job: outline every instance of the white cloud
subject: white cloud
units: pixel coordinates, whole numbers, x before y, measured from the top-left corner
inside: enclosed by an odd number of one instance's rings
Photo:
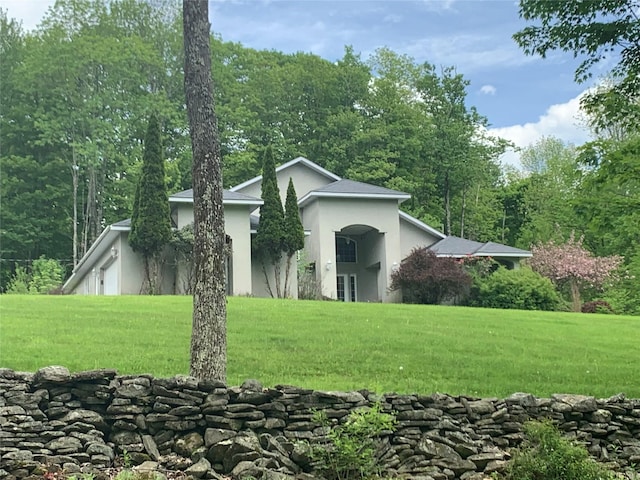
[[[580,145],[590,140],[590,133],[581,120],[580,102],[581,94],[565,103],[550,106],[544,114],[540,116],[537,122],[498,128],[489,129],[490,134],[510,140],[518,147],[523,148],[533,144],[543,137],[553,136],[567,143]],[[501,159],[504,164],[519,166],[519,155],[515,152],[507,152]]]
[[[423,0],[424,5],[430,10],[434,11],[451,10],[456,0]]]
[[[387,23],[399,23],[403,20],[403,16],[398,14],[389,14],[384,17],[383,21]]]
[[[519,66],[539,61],[536,57],[523,55],[513,42],[507,43],[492,35],[480,34],[464,34],[458,34],[426,37],[417,39],[409,44],[398,46],[400,50],[419,60],[427,60],[431,63],[438,65],[454,65],[464,72],[487,69],[494,67],[508,67]]]
[[[7,14],[9,18],[14,18],[22,21],[22,25],[25,30],[33,30],[41,21],[49,7],[53,6],[55,0],[0,0],[0,8],[7,10]]]
[[[480,89],[480,93],[487,95],[494,95],[496,94],[497,90],[493,85],[483,85]]]

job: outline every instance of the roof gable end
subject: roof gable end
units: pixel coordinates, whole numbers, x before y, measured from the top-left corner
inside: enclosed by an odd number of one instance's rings
[[[277,174],[295,165],[300,164],[324,176],[332,181],[337,181],[341,180],[341,177],[327,170],[315,163],[303,157],[298,157],[290,161],[281,165],[276,168],[276,174]],[[262,174],[253,178],[231,188],[230,192],[238,192],[249,186],[262,180]]]

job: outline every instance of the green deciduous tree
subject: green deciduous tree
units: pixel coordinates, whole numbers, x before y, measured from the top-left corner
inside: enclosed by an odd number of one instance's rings
[[[640,222],[640,136],[632,136],[626,140],[601,140],[590,143],[582,148],[580,157],[585,171],[584,178],[579,188],[576,203],[576,208],[579,222],[584,226],[585,238],[585,245],[598,256],[621,255],[624,259],[619,282],[607,290],[605,297],[612,305],[615,311],[622,313],[640,314],[640,306],[640,230],[638,226]]]
[[[537,242],[544,242],[552,239],[567,238],[572,231],[582,231],[577,223],[575,212],[575,196],[582,174],[577,163],[577,153],[572,145],[566,145],[558,139],[551,137],[544,137],[521,152],[521,162],[524,170],[528,176],[521,181],[522,205],[524,216],[517,242],[518,246],[527,249]]]
[[[184,85],[193,157],[192,171],[194,207],[194,253],[193,316],[191,342],[190,374],[201,380],[218,380],[226,383],[226,315],[225,234],[223,197],[222,160],[214,98],[214,87],[211,70],[210,31],[207,0],[183,0],[184,70]]]
[[[284,219],[284,240],[283,244],[286,257],[286,265],[284,289],[284,296],[289,297],[290,293],[289,288],[292,259],[297,252],[304,248],[304,231],[301,220],[297,200],[297,196],[292,178],[290,177],[286,195]]]
[[[281,264],[285,243],[284,212],[277,181],[273,151],[270,145],[265,150],[263,158],[261,196],[264,203],[260,208],[260,220],[254,242],[254,251],[261,264],[268,290],[271,296],[282,297],[281,280]],[[271,287],[269,268],[274,271],[274,288]]]
[[[161,275],[163,250],[171,238],[171,227],[170,214],[166,184],[159,123],[155,115],[151,115],[149,122],[144,147],[142,172],[137,189],[133,207],[131,229],[129,236],[129,242],[133,250],[141,254],[143,258],[145,279],[141,291],[153,294],[161,293]]]
[[[561,2],[542,0],[520,0],[520,16],[526,20],[537,23],[528,26],[513,36],[516,41],[527,54],[545,56],[550,52],[556,50],[568,51],[583,58],[575,73],[576,80],[581,83],[591,76],[592,67],[603,60],[618,59],[612,70],[612,84],[604,89],[587,96],[586,105],[592,109],[600,110],[609,120],[614,119],[625,121],[630,124],[637,123],[640,112],[640,22],[639,13],[640,3],[636,0],[598,0]]]

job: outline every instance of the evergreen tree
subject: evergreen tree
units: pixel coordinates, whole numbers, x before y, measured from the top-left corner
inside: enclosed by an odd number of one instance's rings
[[[275,296],[280,298],[282,294],[280,279],[281,268],[280,267],[285,244],[284,213],[277,181],[272,147],[268,146],[265,151],[263,159],[263,168],[261,197],[264,203],[260,208],[260,219],[254,244],[254,248],[258,258],[261,262],[269,293],[273,298],[274,294],[269,281],[268,268],[272,266],[275,277]]]
[[[284,293],[285,297],[289,297],[289,277],[292,259],[296,252],[304,248],[304,231],[301,220],[297,200],[297,196],[292,178],[290,176],[285,203],[284,230],[284,251],[286,254],[286,264]]]
[[[142,290],[152,294],[160,293],[160,272],[162,251],[170,239],[171,235],[170,213],[166,183],[159,124],[156,116],[152,115],[149,121],[145,139],[142,171],[136,191],[132,216],[131,230],[129,236],[129,242],[133,250],[141,254],[144,260],[145,279],[143,285]]]

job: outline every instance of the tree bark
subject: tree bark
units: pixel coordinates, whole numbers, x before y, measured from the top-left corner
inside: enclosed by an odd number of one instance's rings
[[[580,312],[582,304],[580,290],[578,282],[576,278],[571,278],[569,282],[570,284],[570,289],[572,300],[572,310],[575,312]]]
[[[451,219],[450,196],[450,190],[449,177],[448,172],[445,176],[444,190],[445,210],[445,233],[447,236],[451,235]]]
[[[72,241],[73,255],[73,267],[75,268],[78,263],[78,188],[78,174],[79,166],[77,165],[75,149],[76,148],[72,147],[72,153],[73,163],[71,168],[73,187],[73,237]]]
[[[201,380],[218,380],[226,382],[226,298],[224,254],[225,241],[222,180],[222,163],[214,105],[210,50],[210,24],[208,18],[208,0],[183,0],[183,13],[185,64],[185,92],[193,155],[194,239],[194,260],[195,276],[193,294],[193,314],[190,371],[191,375]]]

